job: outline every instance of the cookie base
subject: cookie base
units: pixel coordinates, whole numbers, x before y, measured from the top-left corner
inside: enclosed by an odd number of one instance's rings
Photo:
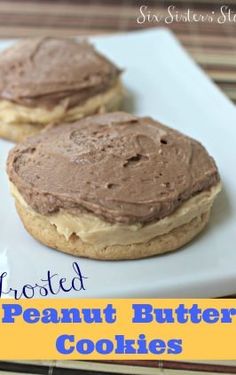
[[[72,122],[80,119],[86,116],[102,112],[108,112],[115,111],[120,109],[123,97],[123,89],[120,81],[105,92],[88,99],[84,104],[72,108],[72,115],[67,119],[65,112],[65,118],[58,119],[57,123],[65,121],[66,122]],[[48,124],[44,125],[39,123],[36,124],[32,123],[5,123],[0,121],[0,137],[10,141],[16,142],[20,142],[29,136],[36,134],[43,130]]]
[[[36,214],[22,205],[16,200],[16,207],[19,215],[27,231],[36,239],[45,245],[71,255],[76,256],[102,260],[123,260],[144,258],[165,253],[176,250],[189,242],[198,234],[202,231],[209,221],[210,209],[201,215],[196,217],[190,222],[178,227],[166,234],[158,236],[148,242],[128,245],[113,245],[101,248],[95,246],[88,243],[83,242],[77,235],[73,234],[68,240],[57,232],[56,227],[48,222],[43,215]]]

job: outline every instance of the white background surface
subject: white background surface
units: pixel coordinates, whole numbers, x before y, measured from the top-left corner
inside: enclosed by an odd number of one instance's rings
[[[55,251],[40,244],[30,237],[24,229],[15,211],[13,200],[10,195],[5,170],[5,162],[8,151],[13,145],[8,142],[0,140],[0,271],[8,271],[8,286],[20,289],[22,285],[29,283],[34,284],[46,275],[47,269],[57,273],[62,277],[67,277],[69,281],[73,275],[72,262],[76,260],[87,279],[85,292],[62,293],[61,297],[209,297],[225,295],[236,292],[236,114],[236,108],[216,87],[191,60],[168,31],[161,29],[93,39],[97,48],[106,54],[125,70],[123,77],[125,85],[130,93],[125,107],[139,115],[149,115],[201,141],[215,158],[222,177],[224,188],[214,207],[208,229],[190,244],[172,254],[135,261],[108,262],[74,258]],[[4,47],[6,43],[2,42],[0,46]]]

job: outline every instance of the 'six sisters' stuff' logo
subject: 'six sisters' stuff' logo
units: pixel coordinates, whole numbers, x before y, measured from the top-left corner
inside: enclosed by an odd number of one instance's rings
[[[199,23],[211,23],[216,22],[219,24],[232,23],[236,23],[236,14],[229,6],[223,5],[216,11],[213,10],[208,13],[201,13],[189,8],[183,10],[179,10],[173,5],[168,6],[165,12],[159,12],[159,13],[152,11],[147,5],[142,5],[139,9],[139,14],[137,18],[137,24],[152,23],[160,23],[171,24],[175,22],[192,23],[192,22]]]

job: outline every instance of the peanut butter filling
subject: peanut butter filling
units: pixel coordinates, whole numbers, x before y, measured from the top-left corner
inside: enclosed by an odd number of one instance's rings
[[[50,109],[42,107],[28,107],[5,100],[0,100],[0,122],[6,124],[17,124],[19,125],[24,124],[45,125],[53,123],[57,123],[63,121],[67,121],[69,122],[77,120],[83,117],[87,114],[90,114],[101,108],[107,104],[111,103],[111,106],[114,101],[121,100],[122,96],[122,86],[120,80],[117,80],[113,86],[103,93],[98,94],[87,100],[82,104],[71,108],[67,108],[67,100],[62,101],[57,105]]]
[[[93,215],[83,213],[78,216],[73,215],[62,209],[58,213],[44,216],[44,220],[56,227],[57,232],[69,240],[72,235],[76,234],[83,242],[88,243],[101,248],[111,245],[128,245],[134,243],[142,243],[147,242],[158,236],[171,232],[174,229],[192,221],[195,217],[200,216],[210,210],[213,203],[217,195],[221,189],[221,185],[217,184],[208,191],[203,192],[191,198],[187,201],[172,214],[165,218],[153,223],[144,225],[140,224],[125,225],[123,224],[112,224],[104,221]],[[35,216],[41,215],[31,209],[15,186],[11,183],[11,191],[16,200],[27,210],[31,210]]]

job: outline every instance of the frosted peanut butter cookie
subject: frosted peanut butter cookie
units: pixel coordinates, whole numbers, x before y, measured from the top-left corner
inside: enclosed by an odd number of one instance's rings
[[[19,42],[0,53],[0,137],[15,141],[19,141],[38,132],[48,124],[63,122],[71,122],[100,111],[116,110],[120,107],[122,96],[122,90],[120,78],[121,71],[106,58],[97,52],[91,45],[84,41],[79,42],[69,39],[41,38],[43,39],[27,39]]]
[[[28,139],[23,143],[18,145],[10,152],[7,167],[12,193],[15,199],[18,212],[28,232],[37,239],[48,246],[74,255],[99,259],[135,259],[163,253],[177,249],[193,239],[207,224],[212,204],[220,190],[220,178],[214,161],[200,143],[149,118],[141,118],[122,112],[116,112],[88,117],[75,123],[59,125]]]

